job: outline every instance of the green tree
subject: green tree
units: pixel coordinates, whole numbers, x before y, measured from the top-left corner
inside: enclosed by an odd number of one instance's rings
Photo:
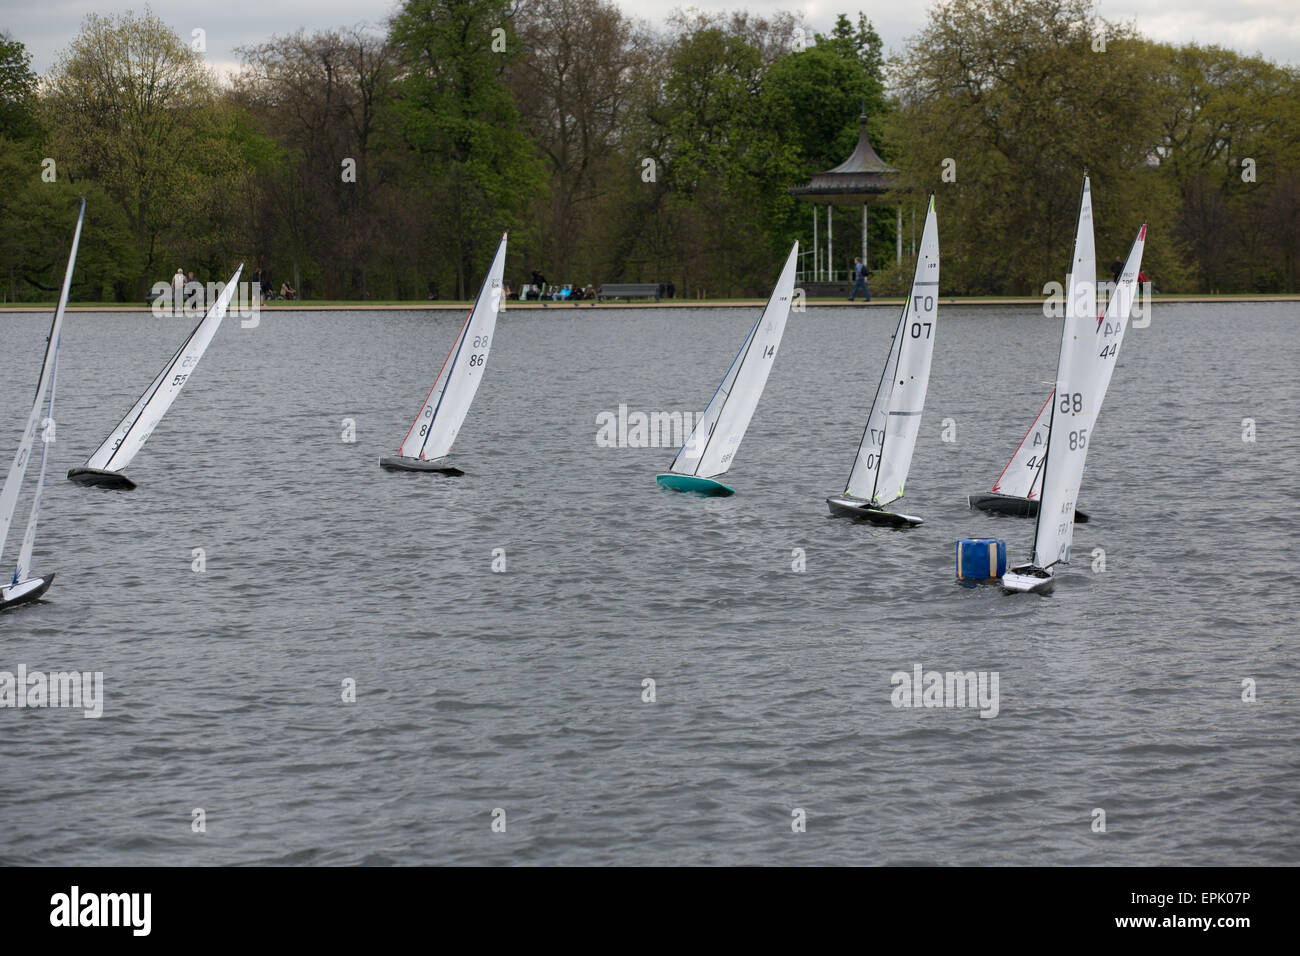
[[[30,69],[31,57],[23,44],[5,33],[0,33],[0,135],[14,141],[35,138],[40,132],[36,117],[36,93],[39,79]]]
[[[396,109],[403,139],[418,158],[421,190],[430,221],[438,226],[428,238],[452,265],[457,296],[466,297],[482,275],[503,231],[520,231],[528,205],[545,189],[545,176],[535,148],[523,131],[520,116],[504,76],[509,60],[519,54],[519,44],[512,31],[509,0],[406,0],[391,19],[389,36],[403,66]]]
[[[1097,15],[1092,0],[944,0],[931,9],[929,23],[893,68],[901,108],[895,129],[901,169],[916,192],[936,191],[942,211],[946,287],[965,293],[1038,293],[1047,281],[1059,280],[1067,263],[1075,225],[1080,184],[1085,170],[1092,175],[1099,255],[1106,261],[1127,249],[1141,221],[1150,222],[1149,272],[1161,275],[1165,289],[1185,281],[1185,269],[1173,236],[1178,206],[1154,172],[1151,162],[1156,112],[1150,70],[1143,58],[1143,43],[1131,27],[1107,22]],[[945,170],[955,175],[955,182],[942,181]]]
[[[50,75],[40,104],[45,125],[50,132],[49,149],[63,176],[97,181],[124,213],[137,249],[138,271],[134,278],[135,294],[142,297],[153,281],[170,268],[190,237],[198,233],[211,214],[211,177],[230,174],[239,157],[226,147],[228,128],[218,107],[214,81],[199,55],[153,13],[86,17],[81,30]]]

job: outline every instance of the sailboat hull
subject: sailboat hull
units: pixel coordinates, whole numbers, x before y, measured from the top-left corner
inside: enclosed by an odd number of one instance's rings
[[[661,486],[671,490],[708,496],[722,497],[735,495],[735,490],[712,479],[673,473],[660,473],[656,478],[657,483]]]
[[[970,508],[990,513],[1021,517],[1037,517],[1039,506],[1038,500],[996,493],[986,493],[967,496]],[[1075,508],[1075,523],[1089,523],[1089,515]]]
[[[71,469],[66,477],[73,482],[87,486],[126,490],[131,490],[137,487],[133,481],[122,473],[92,468],[81,467]]]
[[[1055,579],[1053,573],[1028,565],[1024,565],[1007,571],[1000,580],[1003,590],[1008,593],[1035,593],[1045,595],[1051,593],[1055,584]]]
[[[43,577],[31,578],[17,584],[0,587],[0,611],[36,601],[48,590],[56,575],[52,573]]]
[[[891,512],[873,506],[868,502],[857,499],[833,496],[826,499],[832,515],[851,518],[883,526],[900,528],[918,526],[924,522],[920,517]]]
[[[388,456],[380,459],[379,465],[386,470],[395,471],[431,472],[455,477],[465,475],[463,471],[451,465],[449,457],[427,460],[402,456]]]

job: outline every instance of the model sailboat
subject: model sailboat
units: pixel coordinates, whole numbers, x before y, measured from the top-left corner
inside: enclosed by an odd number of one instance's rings
[[[715,480],[728,471],[761,397],[785,329],[793,298],[798,246],[795,242],[765,308],[745,340],[709,404],[667,471],[656,476],[657,484],[672,490],[712,496],[730,496],[735,490]]]
[[[1115,291],[1100,318],[1096,318],[1094,237],[1089,180],[1085,176],[1071,272],[1067,280],[1067,306],[1059,358],[1056,387],[1050,406],[1047,440],[1042,467],[1041,498],[1036,524],[1031,562],[1009,570],[1001,580],[1006,591],[1047,593],[1053,588],[1055,564],[1069,562],[1075,518],[1075,507],[1095,422],[1114,368],[1119,342],[1130,315],[1136,291],[1146,233],[1145,224],[1139,229]]]
[[[226,313],[243,268],[242,262],[202,319],[113,431],[90,457],[84,466],[69,470],[68,479],[83,485],[129,490],[137,485],[122,472],[139,452],[159,422],[180,394],[216,333]]]
[[[498,315],[503,305],[503,274],[508,238],[504,233],[478,297],[451,349],[420,411],[405,437],[396,456],[380,458],[380,466],[390,470],[435,472],[452,476],[465,474],[449,462],[450,450],[470,408],[484,371]]]
[[[33,495],[31,510],[11,583],[0,586],[0,610],[35,601],[47,591],[54,578],[54,573],[33,577],[30,572],[38,520],[41,494],[44,485],[49,446],[54,440],[53,410],[61,329],[77,254],[85,209],[84,197],[81,204],[64,279],[53,319],[34,399],[18,449],[0,494],[0,561],[3,556],[4,546],[16,511],[19,495],[38,430],[42,438],[41,468]]]
[[[937,326],[937,304],[939,273],[939,252],[934,197],[930,196],[913,283],[901,315],[844,493],[826,498],[831,513],[894,527],[914,526],[923,523],[920,517],[885,510],[885,506],[902,497],[919,430],[928,384]]]
[[[1027,433],[989,492],[968,496],[969,507],[991,513],[1023,517],[1037,517],[1042,474],[1054,391],[1048,397]],[[1089,516],[1076,508],[1074,521],[1086,524]]]

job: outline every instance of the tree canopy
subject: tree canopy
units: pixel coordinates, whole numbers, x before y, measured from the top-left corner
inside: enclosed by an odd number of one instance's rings
[[[13,300],[51,297],[76,195],[91,198],[75,297],[139,301],[151,284],[183,265],[205,279],[224,278],[240,259],[288,281],[309,297],[406,299],[471,295],[503,231],[512,234],[506,275],[516,285],[534,268],[559,282],[664,281],[690,297],[762,294],[793,239],[811,240],[811,210],[788,192],[851,153],[863,111],[874,147],[902,176],[870,220],[873,268],[893,267],[894,205],[917,210],[934,190],[941,214],[945,292],[1035,294],[1064,271],[1082,174],[1093,176],[1101,264],[1126,250],[1140,222],[1150,223],[1146,270],[1163,291],[1297,291],[1300,248],[1300,69],[1220,47],[1153,42],[1132,23],[1107,21],[1090,0],[938,0],[921,31],[889,62],[866,15],[841,13],[828,33],[816,36],[798,14],[677,12],[666,23],[648,26],[607,0],[404,0],[385,23],[279,36],[240,51],[242,65],[231,77],[214,76],[199,52],[156,14],[89,15],[47,76],[36,77],[21,39],[0,34],[0,297]],[[841,211],[835,225],[841,272],[857,247],[862,217]]]

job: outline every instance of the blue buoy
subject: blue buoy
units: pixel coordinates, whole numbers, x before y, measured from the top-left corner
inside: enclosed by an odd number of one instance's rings
[[[1005,540],[997,539],[969,539],[963,538],[956,541],[956,575],[959,580],[986,580],[1000,577],[1007,571],[1007,552]]]

